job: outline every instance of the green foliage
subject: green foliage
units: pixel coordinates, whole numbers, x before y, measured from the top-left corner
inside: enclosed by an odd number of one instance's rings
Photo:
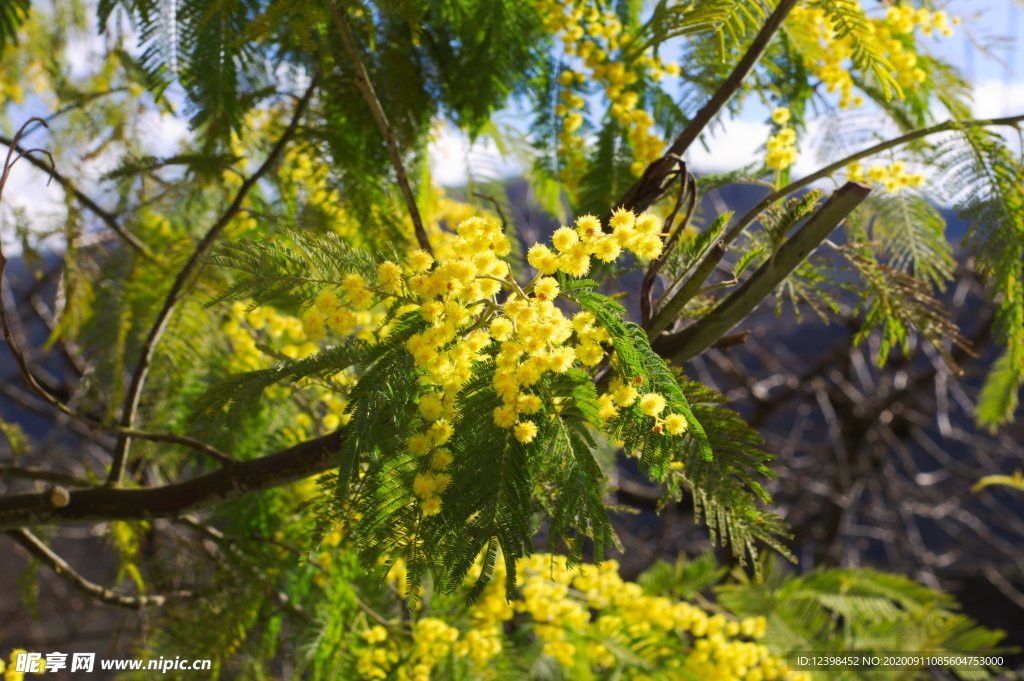
[[[871,212],[869,235],[879,246],[888,266],[900,271],[909,273],[935,287],[942,288],[953,276],[954,263],[951,246],[945,237],[945,219],[933,203],[919,193],[908,190],[904,190],[891,194],[885,194],[873,198],[866,208]]]
[[[231,375],[213,384],[194,402],[192,420],[201,429],[208,429],[216,425],[233,429],[241,427],[243,418],[257,410],[266,388],[279,383],[295,384],[310,379],[322,381],[330,385],[331,377],[355,364],[370,353],[370,347],[358,340],[347,344],[327,348],[310,357],[283,361],[269,368]]]
[[[771,206],[760,215],[759,219],[768,237],[772,252],[778,249],[785,240],[792,228],[815,211],[824,193],[820,190],[811,190],[800,196],[792,198],[784,203]]]
[[[327,286],[339,286],[345,274],[355,272],[370,278],[375,270],[372,258],[354,248],[336,234],[330,233],[318,235],[288,230],[282,240],[244,240],[237,242],[224,242],[210,258],[213,264],[233,270],[237,273],[230,285],[206,303],[211,306],[229,300],[251,301],[251,306],[270,305],[293,307],[306,302]]]
[[[0,53],[2,53],[6,46],[11,43],[16,43],[18,27],[28,18],[30,6],[30,0],[12,0],[0,6]]]
[[[638,33],[642,41],[630,48],[629,53],[639,53],[643,47],[659,44],[674,38],[710,31],[714,32],[723,56],[728,46],[737,43],[763,20],[770,8],[764,0],[714,0],[698,2],[693,1],[670,4],[667,0],[661,0],[655,4],[649,18]]]
[[[136,425],[198,436],[242,461],[334,431],[317,443],[337,443],[330,473],[213,507],[208,518],[176,517],[137,531],[113,526],[122,565],[118,588],[154,593],[194,585],[201,598],[168,603],[140,639],[140,653],[214,658],[219,677],[266,678],[282,659],[295,660],[297,678],[353,678],[362,674],[354,657],[373,621],[405,644],[428,612],[471,629],[479,623],[466,604],[514,596],[539,535],[570,564],[598,561],[620,548],[608,502],[619,448],[672,500],[690,496],[699,522],[744,565],[766,546],[786,555],[787,531],[762,485],[772,459],[761,438],[718,394],[670,369],[613,294],[629,287],[621,268],[594,265],[591,282],[560,277],[561,300],[590,312],[610,337],[610,361],[542,376],[534,385],[541,402],[532,439],[496,425],[495,340],[478,356],[451,412],[451,464],[441,512],[430,516],[414,487],[426,464],[408,444],[423,428],[428,373],[406,344],[432,324],[399,293],[357,338],[279,341],[244,315],[273,307],[290,323],[321,290],[341,290],[348,275],[360,274],[377,293],[379,255],[399,261],[412,233],[389,141],[410,176],[437,255],[456,220],[432,216],[443,194],[431,182],[428,145],[441,125],[533,160],[529,187],[549,211],[606,214],[659,149],[639,153],[636,132],[666,147],[725,81],[776,3],[765,0],[627,0],[592,5],[616,13],[631,38],[610,48],[610,64],[623,66],[620,83],[574,78],[570,91],[585,99],[577,160],[558,156],[565,123],[560,75],[587,61],[553,33],[548,8],[517,0],[335,2],[326,0],[97,0],[98,19],[108,45],[95,73],[84,80],[68,72],[64,54],[86,4],[55,2],[53,22],[28,17],[29,0],[0,1],[0,92],[17,103],[25,77],[32,106],[53,104],[47,141],[31,140],[54,151],[69,205],[67,215],[46,223],[12,212],[25,254],[32,254],[49,234],[66,239],[55,328],[44,351],[66,342],[70,356],[86,358],[82,380],[58,397],[108,423],[115,420],[154,319],[184,262],[276,139],[299,85],[317,84],[285,153],[256,182],[200,271],[191,276],[157,345]],[[786,578],[769,568],[766,581],[720,587],[720,603],[734,612],[768,616],[772,648],[903,649],[966,651],[995,646],[998,636],[954,612],[952,600],[902,578],[861,570],[833,570]],[[993,428],[1014,418],[1024,377],[1024,171],[1003,140],[980,127],[967,125],[934,149],[923,139],[885,152],[931,167],[973,222],[968,242],[997,309],[995,333],[1004,346],[978,398],[978,421]],[[931,188],[871,197],[839,252],[857,275],[858,342],[878,330],[881,362],[916,333],[946,353],[963,340],[935,297],[956,273]],[[811,0],[840,38],[853,38],[852,84],[902,130],[931,124],[937,95],[955,118],[967,119],[969,87],[953,68],[924,53],[910,33],[895,37],[927,75],[926,83],[900,91],[861,1]],[[766,107],[788,106],[794,131],[803,136],[811,115],[834,108],[786,24],[711,125],[718,125],[753,95]],[[696,285],[693,300],[711,304],[751,268],[766,263],[823,196],[816,191],[769,206],[758,218],[764,231],[731,240],[724,279]],[[587,678],[585,654],[562,670],[522,622],[504,620],[498,636],[511,652],[493,664],[499,675]],[[823,319],[837,312],[834,259],[806,259],[776,290],[777,305],[808,306]],[[699,599],[724,578],[710,552],[694,560],[657,565],[640,580],[648,594]],[[734,220],[728,210],[686,231],[660,273],[671,291],[708,256]],[[139,441],[129,466],[138,485],[160,485],[207,471],[182,449]],[[633,402],[608,418],[603,393],[615,381],[660,394],[688,428],[675,435]],[[155,156],[144,122],[174,111],[167,90],[180,84],[194,135],[172,152]],[[658,672],[643,656],[658,647],[603,639],[619,669]],[[395,139],[386,141],[357,82],[355,61],[363,61]],[[760,164],[701,179],[701,190],[763,179]],[[97,227],[130,230],[147,246],[145,253],[96,241]],[[15,455],[40,452],[16,425],[0,422]],[[843,117],[834,156],[876,134],[875,129],[850,133]],[[353,27],[357,60],[337,40],[336,8]],[[450,656],[436,670],[460,681],[474,676],[467,662]],[[613,104],[651,117],[650,131],[633,129]],[[670,51],[682,56],[682,74],[649,65]],[[478,331],[503,299],[482,296]],[[673,630],[666,650],[684,649],[691,639]],[[82,171],[99,158],[108,171],[98,180]],[[786,195],[787,168],[773,178],[776,196]],[[578,184],[561,174],[579,160]],[[667,216],[672,191],[652,211]],[[517,122],[502,126],[495,113],[509,113]],[[506,226],[537,230],[533,219]],[[95,203],[75,188],[98,191]]]
[[[710,461],[702,457],[684,455],[682,467],[668,486],[669,493],[680,499],[680,482],[692,492],[695,511],[703,518],[711,533],[712,540],[729,547],[740,564],[745,564],[746,554],[750,555],[757,570],[758,543],[762,543],[789,557],[784,541],[789,536],[784,522],[779,516],[762,508],[771,499],[757,479],[774,475],[767,466],[774,457],[763,448],[764,441],[736,412],[723,406],[726,400],[723,396],[697,382],[685,381],[680,386],[697,420],[704,425],[708,436],[708,444],[715,457]]]
[[[862,74],[873,76],[874,82],[870,84],[881,88],[886,99],[892,99],[894,94],[902,97],[903,91],[892,75],[892,66],[878,49],[876,40],[863,7],[858,0],[813,0],[812,5],[824,11],[838,38],[853,37],[853,60],[856,67]]]
[[[957,326],[949,317],[942,303],[935,299],[923,281],[878,261],[872,256],[853,246],[841,248],[842,254],[860,276],[869,294],[863,304],[864,322],[854,341],[859,344],[877,328],[881,333],[881,341],[876,359],[879,365],[884,364],[892,350],[898,347],[906,354],[909,350],[910,331],[915,330],[941,353],[950,364],[955,364],[949,354],[949,344],[966,348],[966,343]]]
[[[1012,418],[1017,409],[1020,389],[1024,381],[1024,373],[1013,365],[1012,353],[1008,348],[998,358],[992,367],[977,400],[977,416],[978,422],[992,429]]]
[[[641,574],[637,581],[647,593],[671,595],[676,598],[688,600],[709,590],[711,586],[719,584],[729,571],[725,567],[719,566],[713,551],[707,551],[693,558],[685,558],[681,557],[672,563],[661,560],[657,561]]]
[[[741,577],[737,583],[720,585],[715,590],[718,601],[730,611],[747,616],[763,615],[768,619],[767,645],[776,650],[874,653],[897,650],[910,655],[916,652],[987,654],[999,651],[998,645],[1005,633],[980,626],[972,619],[957,612],[957,604],[951,596],[916,583],[905,577],[864,568],[852,569],[820,569],[800,575],[785,575],[776,565],[768,565],[764,582],[756,583]],[[988,670],[964,666],[951,668],[961,679],[983,679],[992,677]],[[862,671],[831,669],[829,678],[846,679],[862,678]],[[930,678],[926,669],[906,669],[906,679]]]
[[[955,197],[961,199],[960,210],[972,223],[966,241],[975,254],[978,272],[986,278],[997,305],[994,327],[998,338],[1006,347],[1004,358],[990,374],[982,391],[978,407],[979,423],[993,428],[1012,419],[1017,403],[1014,386],[1024,384],[1024,202],[1020,191],[1024,178],[1024,170],[997,134],[981,129],[965,129],[936,149],[935,163],[945,184],[953,188]]]

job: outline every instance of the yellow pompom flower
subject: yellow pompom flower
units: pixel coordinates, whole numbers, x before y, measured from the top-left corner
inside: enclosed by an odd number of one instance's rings
[[[617,259],[621,253],[621,247],[617,239],[614,236],[608,235],[594,239],[592,246],[592,252],[595,257],[602,262],[608,263]]]
[[[613,395],[609,394],[602,394],[598,400],[598,405],[599,409],[598,414],[599,418],[604,421],[614,417],[618,414],[618,410],[614,403]]]
[[[435,496],[433,496],[426,499],[424,499],[421,505],[421,510],[424,516],[433,516],[439,514],[442,508],[442,504],[440,498]]]
[[[517,418],[516,407],[507,403],[495,408],[493,412],[493,419],[496,425],[503,428],[510,428],[515,425]]]
[[[538,431],[537,425],[531,421],[521,421],[514,425],[513,432],[517,440],[524,444],[528,444],[534,440]]]
[[[645,212],[635,218],[634,228],[638,233],[648,235],[658,235],[662,227],[662,222],[660,218],[650,213]]]
[[[433,496],[436,488],[434,475],[430,473],[418,473],[414,479],[412,488],[415,495],[421,499],[425,499]]]
[[[613,230],[632,229],[634,225],[636,217],[633,212],[623,208],[617,208],[613,213],[609,223]]]
[[[576,221],[576,226],[577,232],[582,240],[586,241],[600,235],[602,231],[600,219],[590,214],[579,217]]]
[[[534,295],[541,300],[553,300],[558,296],[560,289],[558,282],[554,278],[548,277],[543,277],[537,281],[534,287]]]
[[[577,244],[565,252],[561,253],[558,258],[559,269],[571,276],[578,277],[586,276],[590,269],[590,256],[582,245]]]
[[[422,456],[430,452],[432,445],[431,439],[429,433],[418,433],[411,436],[407,442],[407,446],[412,453]]]
[[[401,280],[402,273],[400,267],[395,263],[387,259],[379,265],[377,269],[377,277],[378,286],[386,292],[394,294],[400,293],[402,285]]]
[[[638,396],[638,391],[631,385],[620,385],[613,387],[612,394],[615,403],[622,407],[629,407],[635,402]]]
[[[517,399],[517,408],[520,413],[529,415],[537,413],[540,409],[542,405],[542,400],[538,395],[525,393],[521,393]]]
[[[684,433],[689,429],[689,425],[688,421],[684,415],[672,413],[665,417],[664,421],[665,429],[671,434],[676,435],[680,435]]]
[[[555,247],[560,253],[564,253],[579,243],[579,234],[574,230],[563,226],[556,230],[552,236],[552,242]]]
[[[771,120],[778,125],[785,125],[791,120],[791,112],[789,108],[785,107],[776,107],[771,113]]]
[[[528,263],[544,275],[549,275],[555,273],[558,268],[558,257],[546,246],[542,244],[536,244],[529,249],[527,255]]]
[[[657,416],[666,408],[666,401],[664,397],[658,393],[652,392],[641,395],[639,405],[642,413],[648,416]]]
[[[320,311],[326,314],[336,310],[340,304],[340,300],[336,293],[327,289],[323,289],[314,297],[313,305]],[[255,323],[254,326],[261,326]]]
[[[428,271],[435,260],[429,253],[421,249],[416,249],[411,252],[407,258],[407,265],[410,270],[415,273],[422,273]]]
[[[512,336],[514,328],[512,323],[508,318],[500,317],[493,320],[490,325],[490,333],[493,338],[499,341],[508,341]]]
[[[454,459],[454,458],[450,450],[442,447],[437,449],[431,454],[430,463],[431,468],[440,471],[445,470],[450,466]]]
[[[303,330],[307,338],[313,341],[322,340],[326,334],[326,321],[324,315],[317,307],[314,306],[307,309],[302,315],[301,319]]]

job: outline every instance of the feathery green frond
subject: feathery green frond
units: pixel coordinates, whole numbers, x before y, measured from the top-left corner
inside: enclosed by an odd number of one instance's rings
[[[284,240],[244,240],[237,242],[227,242],[218,247],[210,258],[211,263],[238,273],[230,285],[207,302],[208,306],[231,300],[251,301],[251,306],[268,305],[296,306],[312,298],[320,290],[328,286],[340,286],[345,273],[355,272],[369,278],[375,271],[374,261],[370,256],[354,248],[336,234],[313,235],[295,231],[287,231]]]
[[[972,223],[965,242],[975,255],[977,269],[986,280],[997,307],[994,325],[996,336],[1007,349],[997,371],[990,373],[982,392],[985,402],[979,405],[979,417],[986,426],[993,427],[1012,419],[1017,401],[1007,395],[1011,385],[1024,383],[1024,195],[1020,192],[1024,182],[1024,166],[993,131],[976,128],[965,128],[936,149],[935,164],[954,197],[960,200],[959,211]]]
[[[858,0],[813,0],[812,5],[823,10],[838,38],[852,37],[854,65],[863,73],[873,75],[887,100],[896,95],[902,98],[903,90],[892,74],[892,66],[877,46],[877,40],[863,7]]]
[[[907,353],[910,331],[915,330],[953,365],[948,350],[948,344],[967,348],[966,341],[942,304],[932,294],[925,283],[918,278],[879,262],[852,244],[839,250],[861,277],[868,293],[864,303],[864,322],[854,341],[859,344],[876,329],[880,331],[881,339],[876,360],[879,365],[884,364],[892,350],[898,347]]]
[[[369,353],[369,346],[359,341],[354,341],[348,344],[328,348],[306,358],[280,362],[272,367],[229,376],[211,385],[196,401],[193,408],[193,421],[203,427],[209,427],[215,423],[222,422],[228,427],[238,427],[243,416],[256,410],[267,387],[280,383],[294,384],[304,379],[328,380],[331,376],[357,363]]]

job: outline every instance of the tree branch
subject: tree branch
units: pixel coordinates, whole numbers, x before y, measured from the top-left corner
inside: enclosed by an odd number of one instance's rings
[[[244,180],[231,203],[197,245],[176,278],[142,346],[139,360],[125,396],[120,425],[125,429],[133,428],[142,393],[157,345],[162,337],[181,297],[219,235],[241,209],[243,201],[262,176],[273,166],[296,131],[317,86],[318,77],[314,77],[296,107],[292,119],[263,162],[254,173]],[[108,480],[110,484],[121,484],[129,453],[132,434],[121,432],[116,448]]]
[[[78,573],[62,558],[37,537],[27,529],[22,528],[6,532],[13,540],[27,550],[30,555],[44,564],[73,587],[84,594],[108,604],[133,609],[139,609],[150,606],[155,607],[162,607],[169,598],[190,598],[196,596],[193,592],[183,591],[166,594],[129,596],[119,594],[87,579]]]
[[[911,131],[898,137],[873,145],[826,166],[821,169],[768,194],[736,222],[723,236],[726,244],[732,243],[763,211],[775,202],[817,181],[828,177],[853,162],[937,133],[953,131],[959,128],[968,128],[998,126],[1018,127],[1024,120],[1024,114],[1008,117],[962,121],[950,120],[931,126]]]
[[[797,4],[797,0],[781,0],[775,8],[731,73],[683,130],[663,156],[649,165],[641,176],[626,192],[616,205],[638,212],[642,211],[649,207],[665,189],[665,180],[671,172],[677,159],[683,155],[711,121],[734,96],[763,54],[793,7]]]
[[[0,143],[8,147],[10,152],[16,153],[38,169],[46,173],[62,187],[66,193],[70,194],[84,207],[95,215],[137,252],[151,261],[153,256],[145,244],[138,239],[133,233],[123,226],[113,214],[100,206],[92,199],[81,191],[67,178],[57,171],[51,161],[49,165],[18,144],[18,135],[13,139],[0,135]],[[46,123],[42,119],[32,118],[26,124],[36,121],[46,127]]]
[[[147,440],[184,445],[201,452],[223,464],[230,464],[235,461],[212,446],[189,437],[168,433],[151,433],[134,430],[130,427],[111,426],[95,420],[79,412],[59,399],[41,383],[29,363],[17,340],[3,300],[5,270],[8,261],[0,243],[0,326],[4,338],[18,367],[23,379],[31,390],[50,406],[84,424],[92,430],[102,430]],[[5,159],[0,176],[0,199],[1,201],[13,165],[21,158],[27,158],[19,149],[17,142],[28,124],[37,119],[30,119],[16,135]]]
[[[1008,117],[962,121],[950,120],[931,126],[912,131],[898,137],[873,145],[826,166],[777,190],[770,192],[730,227],[722,237],[722,246],[727,246],[737,239],[758,217],[763,211],[777,201],[841,170],[850,163],[934,134],[965,128],[1000,126],[1018,127],[1024,120],[1024,114]],[[648,327],[649,337],[653,337],[668,326],[696,291],[680,290],[662,307],[663,313],[672,309],[672,314],[658,314]],[[708,254],[698,267],[698,271],[702,271],[709,275],[721,258],[720,254],[713,252]],[[704,279],[700,279],[697,284],[703,283]],[[694,281],[693,276],[687,283]]]
[[[775,254],[706,316],[680,333],[659,338],[654,344],[654,349],[664,356],[680,362],[688,360],[703,352],[748,315],[851,213],[870,194],[870,188],[864,185],[848,182],[833,194],[825,204],[777,250]]]
[[[30,493],[0,496],[0,530],[47,524],[61,524],[81,521],[136,520],[178,516],[222,503],[229,500],[286,484],[326,471],[336,465],[336,455],[343,441],[342,430],[260,458],[241,462],[185,481],[156,487],[131,489],[105,486],[70,490],[66,505],[55,506],[49,493]]]
[[[395,170],[398,183],[411,217],[417,241],[420,247],[428,252],[432,252],[429,242],[402,159],[394,132],[383,109],[370,80],[351,29],[343,13],[336,4],[332,4],[332,12],[345,49],[356,70],[357,84],[367,103],[381,133],[385,140],[392,164]]]
[[[681,287],[647,324],[645,329],[649,339],[654,339],[672,323],[690,300],[698,293],[703,282],[710,276],[724,256],[726,249],[724,241],[718,240],[709,248],[707,253],[690,276]]]

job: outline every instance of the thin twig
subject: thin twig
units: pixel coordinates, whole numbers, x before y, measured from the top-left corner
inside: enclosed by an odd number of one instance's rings
[[[680,180],[674,205],[664,224],[667,235],[664,241],[662,253],[650,262],[642,281],[640,293],[641,311],[641,324],[646,324],[650,319],[654,310],[653,289],[658,274],[679,241],[680,234],[686,227],[696,206],[697,199],[696,182],[688,172],[684,161],[677,159],[679,167],[677,174]],[[678,224],[674,226],[676,217],[685,202],[687,208]]]
[[[398,183],[412,220],[416,239],[420,247],[427,252],[432,252],[430,245],[407,173],[404,167],[396,137],[368,75],[353,34],[344,14],[336,4],[332,4],[332,11],[343,45],[356,71],[357,84],[367,103],[381,133],[385,140],[391,161],[396,173]]]
[[[0,326],[5,340],[24,380],[30,389],[48,404],[60,412],[77,420],[93,430],[101,430],[152,441],[180,444],[201,452],[223,464],[231,464],[235,461],[212,446],[189,437],[168,433],[152,433],[135,430],[129,427],[108,425],[84,415],[58,398],[42,384],[31,366],[16,337],[11,320],[3,303],[4,277],[8,261],[0,244]],[[19,151],[16,157],[15,152],[18,148],[17,141],[23,132],[19,130],[14,139],[14,144],[10,145],[0,176],[0,201],[10,175],[10,169],[18,159],[24,157]],[[26,126],[34,119],[30,119]]]
[[[770,192],[729,228],[722,237],[722,244],[727,246],[736,240],[760,215],[763,211],[777,201],[797,191],[831,175],[853,162],[937,133],[952,131],[961,128],[1000,126],[1018,127],[1024,120],[1024,114],[1008,117],[962,121],[950,120],[931,126],[912,131],[898,137],[873,145],[826,166],[777,190]],[[664,304],[660,313],[647,328],[652,337],[670,324],[675,313],[682,309],[694,292],[688,290],[686,297],[681,290]],[[707,260],[718,254],[709,253],[698,267],[699,271],[706,271],[709,275],[713,269],[704,267]],[[671,316],[665,314],[668,309],[673,311]]]
[[[139,609],[147,607],[162,607],[168,599],[191,598],[197,595],[192,591],[180,591],[164,594],[130,596],[122,595],[89,580],[77,572],[62,558],[31,532],[24,527],[6,532],[12,539],[28,551],[30,555],[48,567],[71,586],[82,593],[108,604],[131,609]]]
[[[180,299],[218,237],[239,211],[245,198],[258,181],[277,161],[286,145],[295,134],[316,88],[318,79],[314,77],[298,105],[288,126],[272,147],[266,158],[253,174],[244,180],[230,204],[196,246],[189,258],[176,277],[162,307],[153,323],[145,340],[124,401],[120,426],[125,429],[133,428],[141,397],[156,348],[166,329]],[[117,485],[122,481],[130,448],[132,434],[122,432],[117,445],[107,483]]]
[[[1003,126],[1018,127],[1024,120],[1024,114],[1008,117],[962,121],[951,120],[909,132],[903,135],[879,143],[847,156],[781,188],[768,194],[730,227],[723,237],[727,244],[731,243],[767,208],[775,202],[820,180],[828,177],[853,162],[937,133],[953,131],[960,128],[993,127]]]
[[[499,201],[498,201],[496,197],[480,192],[472,192],[471,195],[480,199],[490,202],[494,207],[496,213],[501,221],[502,231],[505,232],[508,226],[508,222],[505,216]]]
[[[616,205],[639,212],[650,206],[665,189],[664,181],[675,164],[674,158],[682,157],[711,121],[717,115],[739,90],[744,80],[754,68],[783,22],[798,0],[782,0],[768,17],[749,47],[726,79],[678,136],[663,157],[651,163],[640,178],[630,187]]]
[[[70,194],[83,206],[95,215],[117,234],[132,248],[147,259],[152,260],[153,256],[145,244],[138,239],[133,233],[123,226],[113,214],[100,206],[92,199],[81,191],[68,179],[56,170],[52,158],[49,165],[32,154],[31,150],[21,147],[18,142],[29,124],[36,123],[48,128],[45,121],[37,117],[33,117],[28,120],[19,132],[13,139],[0,135],[0,143],[8,147],[8,161],[12,153],[16,153],[37,168],[48,174],[51,179],[56,181],[65,191]]]

